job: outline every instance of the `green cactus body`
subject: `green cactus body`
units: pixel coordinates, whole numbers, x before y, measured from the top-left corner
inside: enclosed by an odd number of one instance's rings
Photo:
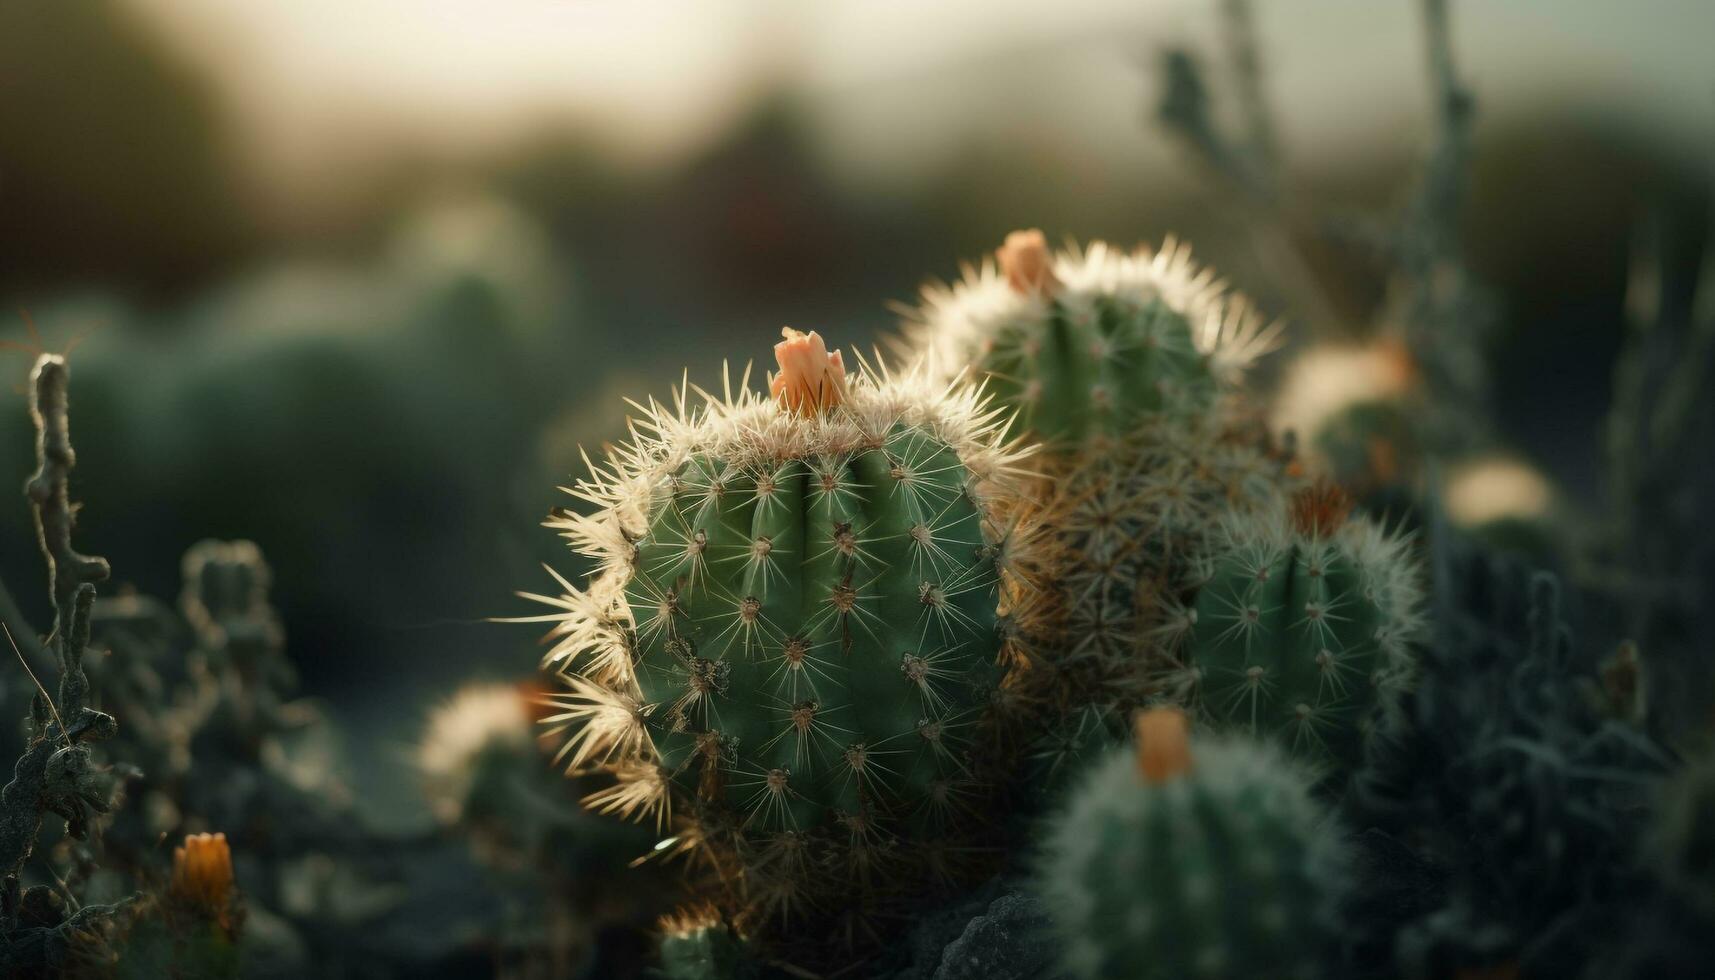
[[[965,488],[971,477],[950,445],[920,426],[895,425],[875,447],[748,466],[697,453],[665,477],[652,495],[648,533],[638,542],[634,573],[624,593],[636,619],[638,685],[649,710],[648,727],[665,766],[688,795],[717,799],[742,816],[747,830],[804,830],[838,815],[926,813],[959,774],[959,741],[999,677],[995,552],[985,539],[983,515]]]
[[[1203,710],[1217,722],[1282,737],[1297,756],[1323,771],[1348,771],[1361,760],[1362,742],[1380,698],[1409,678],[1408,647],[1417,628],[1419,588],[1403,539],[1389,536],[1373,523],[1325,514],[1320,520],[1282,506],[1230,520],[1223,542],[1211,554],[1208,580],[1198,589],[1194,605],[1178,626],[1186,631],[1183,658]]]
[[[1094,295],[1033,303],[994,325],[994,334],[981,346],[976,364],[999,402],[1020,407],[1022,424],[1050,444],[1078,444],[1091,434],[1118,435],[1141,414],[1201,415],[1215,400],[1216,386],[1209,359],[1194,343],[1191,324],[1159,298],[1139,299],[1125,295]]]
[[[1130,432],[1141,418],[1162,416],[1182,422],[1210,416],[1223,389],[1250,360],[1273,344],[1273,332],[1263,329],[1242,298],[1229,295],[1211,273],[1192,264],[1188,251],[1170,239],[1159,251],[1144,249],[1128,254],[1094,242],[1086,251],[1049,254],[1038,232],[1011,235],[995,263],[970,271],[960,285],[926,289],[923,307],[906,327],[912,354],[927,354],[948,374],[974,366],[974,379],[984,383],[1000,404],[1017,411],[1024,426],[1056,452],[1076,452],[1093,438],[1101,445]]]
[[[1148,980],[1154,978],[1321,976],[1321,954],[1329,933],[1330,899],[1337,891],[1340,870],[1338,838],[1309,796],[1310,781],[1270,747],[1243,740],[1195,739],[1193,767],[1157,783],[1145,777],[1131,748],[1116,749],[1086,775],[1050,828],[1041,878],[1044,899],[1060,934],[1068,972],[1079,980]]]
[[[601,567],[585,588],[546,598],[560,640],[545,664],[570,691],[557,698],[570,770],[605,769],[618,779],[586,800],[595,809],[676,823],[671,842],[734,859],[745,872],[742,898],[705,895],[747,928],[779,923],[811,893],[830,910],[862,900],[879,885],[943,866],[964,827],[980,822],[971,803],[984,783],[970,762],[1011,741],[992,737],[1004,678],[1029,630],[1015,600],[1031,576],[1033,535],[1018,530],[1017,450],[1001,442],[1002,417],[969,391],[953,392],[920,376],[843,375],[828,376],[825,402],[803,381],[775,402],[747,392],[693,409],[656,407],[633,441],[576,490],[599,509],[552,522]],[[782,363],[803,366],[805,338],[798,334]],[[924,861],[898,859],[921,844]]]
[[[1329,417],[1320,429],[1307,435],[1313,456],[1322,461],[1331,478],[1344,485],[1368,487],[1411,483],[1416,479],[1423,452],[1417,427],[1403,401],[1357,401]]]
[[[660,967],[656,974],[662,980],[743,980],[760,976],[761,969],[751,956],[749,944],[725,925],[718,922],[664,935],[660,947]]]
[[[148,980],[152,978],[171,977],[186,980],[232,980],[242,975],[240,942],[218,924],[204,921],[167,921],[158,913],[139,918],[115,945],[116,968],[113,974],[121,980]]]

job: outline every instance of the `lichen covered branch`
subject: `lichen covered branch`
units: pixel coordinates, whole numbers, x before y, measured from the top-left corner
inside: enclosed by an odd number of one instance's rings
[[[117,728],[113,718],[86,705],[88,686],[82,660],[89,638],[95,583],[106,579],[110,571],[106,560],[80,554],[70,544],[76,510],[69,500],[68,479],[75,462],[67,415],[68,368],[62,356],[49,354],[41,356],[32,375],[31,414],[37,428],[38,469],[26,485],[26,494],[34,508],[41,546],[49,567],[55,622],[49,641],[60,668],[58,704],[43,704],[39,694],[33,707],[34,730],[30,742],[16,764],[12,780],[0,792],[0,867],[4,874],[4,890],[0,897],[0,930],[10,934],[16,929],[21,903],[19,876],[32,851],[43,819],[49,812],[66,820],[68,834],[79,839],[87,835],[89,811],[104,812],[109,806],[85,744],[110,738]]]

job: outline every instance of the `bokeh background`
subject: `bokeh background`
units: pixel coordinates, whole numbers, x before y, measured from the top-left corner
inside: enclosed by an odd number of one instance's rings
[[[119,582],[167,598],[177,593],[179,555],[201,537],[252,538],[267,552],[302,684],[338,720],[347,775],[373,817],[402,824],[425,821],[408,756],[428,709],[466,679],[527,677],[539,655],[534,628],[486,621],[530,611],[513,591],[549,587],[541,562],[575,573],[572,557],[540,523],[579,469],[578,451],[623,433],[624,397],[664,396],[682,374],[713,384],[724,360],[763,359],[781,324],[819,329],[835,343],[869,348],[926,279],[951,277],[1017,226],[1129,244],[1176,233],[1306,339],[1336,329],[1268,266],[1234,191],[1157,122],[1165,51],[1195,51],[1224,105],[1221,1],[769,0],[687,3],[668,0],[253,0],[0,3],[0,339],[28,346],[27,309],[48,349],[75,344],[73,400],[83,547],[111,558]],[[1497,294],[1505,320],[1491,351],[1501,429],[1577,502],[1596,507],[1595,432],[1608,398],[1631,242],[1640,226],[1662,232],[1664,271],[1694,260],[1708,225],[1715,146],[1715,8],[1705,0],[1487,0],[1454,6],[1454,52],[1477,101],[1475,163],[1461,224],[1472,269]],[[1417,5],[1366,0],[1256,3],[1262,75],[1291,201],[1317,213],[1384,213],[1399,203],[1431,140],[1432,108]],[[0,495],[0,571],[36,623],[48,620],[27,507]],[[22,385],[31,357],[0,354],[0,486],[20,487],[33,464]],[[1315,263],[1340,322],[1363,322],[1383,291],[1361,251],[1334,251]]]

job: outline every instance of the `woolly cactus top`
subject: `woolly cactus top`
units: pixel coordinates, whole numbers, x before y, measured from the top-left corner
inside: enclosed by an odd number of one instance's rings
[[[973,365],[1002,403],[1017,409],[1040,438],[1055,442],[1101,430],[1122,431],[1141,413],[1200,414],[1210,407],[1217,392],[1237,378],[1251,361],[1274,345],[1277,330],[1265,327],[1243,298],[1230,292],[1212,272],[1191,262],[1188,249],[1170,238],[1159,250],[1143,247],[1129,253],[1096,241],[1082,250],[1050,251],[1040,230],[1013,232],[993,258],[966,270],[960,283],[925,288],[922,306],[909,316],[906,328],[908,352],[924,358],[940,376],[953,376]]]

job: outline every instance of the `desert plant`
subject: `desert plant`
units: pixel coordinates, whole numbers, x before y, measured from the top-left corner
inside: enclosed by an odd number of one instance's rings
[[[981,751],[998,694],[1030,630],[1018,617],[1037,542],[1021,522],[1015,470],[1019,449],[1003,441],[1003,418],[972,392],[949,392],[916,374],[848,373],[817,335],[786,332],[767,399],[746,390],[690,405],[684,390],[671,408],[652,403],[630,442],[576,488],[596,513],[561,515],[549,522],[601,566],[587,587],[546,598],[557,642],[544,663],[566,690],[551,720],[567,738],[559,755],[573,772],[599,766],[616,774],[617,783],[590,796],[590,806],[675,826],[667,843],[711,859],[727,883],[726,908],[752,926],[779,921],[818,903],[858,906],[951,861],[953,832],[976,815]]]
[[[1171,615],[1163,628],[1178,646],[1180,657],[1169,684],[1195,700],[1217,722],[1280,738],[1301,758],[1319,771],[1347,771],[1361,762],[1363,737],[1372,724],[1377,704],[1390,702],[1411,679],[1411,646],[1421,630],[1422,584],[1408,540],[1350,512],[1351,504],[1338,488],[1322,483],[1256,512],[1233,512],[1224,522],[1222,540],[1208,554],[1206,580],[1197,590],[1194,603]]]
[[[1142,711],[1136,721],[1136,746],[1113,751],[1079,785],[1047,831],[1040,886],[1063,947],[1068,972],[1083,980],[1250,976],[1319,976],[1334,928],[1333,907],[1343,877],[1340,833],[1309,793],[1310,780],[1270,746],[1241,738],[1189,735],[1186,715],[1171,707]]]

